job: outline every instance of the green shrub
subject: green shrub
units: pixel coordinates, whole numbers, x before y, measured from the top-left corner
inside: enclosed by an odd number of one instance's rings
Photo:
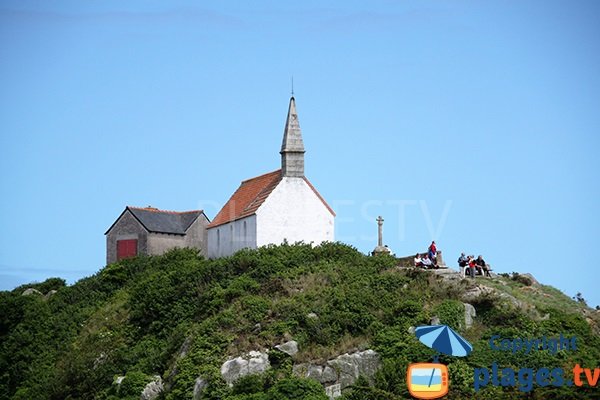
[[[436,306],[433,313],[439,317],[441,324],[447,325],[456,330],[458,330],[464,327],[465,313],[465,309],[463,303],[459,301],[453,300],[446,300]]]
[[[133,371],[126,374],[117,391],[119,397],[124,398],[131,396],[139,397],[146,385],[150,382],[152,378],[145,374],[141,372],[137,371]]]
[[[316,381],[311,379],[297,378],[286,378],[277,382],[268,392],[268,398],[274,400],[328,400],[323,387]]]
[[[232,393],[236,395],[239,394],[250,394],[259,393],[263,391],[265,387],[264,376],[259,374],[254,374],[248,375],[242,377],[236,381],[232,389]]]

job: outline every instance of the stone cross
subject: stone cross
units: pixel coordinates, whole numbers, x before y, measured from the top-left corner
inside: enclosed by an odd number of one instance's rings
[[[383,225],[384,219],[380,216],[378,216],[378,218],[376,220],[378,224],[378,245],[379,247],[383,246],[383,237],[382,239],[383,231]]]

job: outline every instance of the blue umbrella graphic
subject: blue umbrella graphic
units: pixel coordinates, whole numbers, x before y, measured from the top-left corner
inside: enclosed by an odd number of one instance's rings
[[[431,326],[420,326],[415,329],[415,334],[420,341],[427,346],[439,352],[447,355],[463,357],[471,353],[473,349],[472,345],[456,332],[446,325],[435,325]]]
[[[427,346],[439,352],[447,355],[463,357],[471,353],[473,349],[472,345],[451,328],[445,325],[435,325],[431,326],[420,326],[415,329],[415,334],[420,341]],[[429,382],[430,387],[434,375],[435,369],[433,369]],[[434,358],[434,363],[438,362],[437,354]]]

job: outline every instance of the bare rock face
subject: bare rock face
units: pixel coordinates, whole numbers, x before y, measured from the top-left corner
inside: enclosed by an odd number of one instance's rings
[[[473,319],[476,315],[476,311],[473,305],[472,305],[468,303],[462,303],[464,304],[465,312],[465,326],[468,330],[473,324]]]
[[[526,278],[531,282],[530,285],[536,286],[540,286],[540,284],[534,276],[530,273],[526,273],[524,274],[520,274],[521,276]]]
[[[428,271],[438,276],[439,277],[444,281],[450,282],[451,281],[459,281],[463,279],[462,275],[458,271],[446,267],[446,268],[435,269],[429,270]]]
[[[221,374],[224,380],[231,386],[240,378],[247,375],[263,373],[270,368],[270,365],[267,352],[251,351],[248,353],[227,361],[221,366]]]
[[[462,296],[463,301],[469,301],[474,300],[482,296],[489,295],[496,293],[494,289],[480,284],[476,284],[465,291]]]
[[[361,375],[371,380],[381,365],[380,357],[374,350],[368,350],[349,354],[343,354],[333,359],[327,361],[324,365],[320,364],[306,363],[294,365],[293,372],[294,376],[310,378],[318,381],[323,385],[328,396],[332,399],[341,396],[342,390],[353,384],[357,379]]]
[[[162,393],[164,389],[161,377],[157,375],[153,377],[153,381],[147,384],[141,394],[140,400],[153,400],[157,398]]]
[[[24,290],[22,294],[22,296],[38,295],[43,296],[43,294],[38,290],[33,288],[29,288],[25,290]]]
[[[202,397],[204,390],[207,386],[208,382],[203,379],[202,377],[198,377],[195,382],[195,383],[193,391],[193,400],[198,400],[202,399]]]
[[[293,357],[294,355],[298,353],[298,344],[295,340],[291,340],[287,342],[280,345],[275,346],[276,349]]]

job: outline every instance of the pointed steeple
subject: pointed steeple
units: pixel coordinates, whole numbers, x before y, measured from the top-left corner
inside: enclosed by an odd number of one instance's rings
[[[287,118],[286,122],[281,150],[282,176],[287,177],[304,177],[304,155],[305,151],[300,127],[296,110],[295,101],[293,95],[290,100]]]

